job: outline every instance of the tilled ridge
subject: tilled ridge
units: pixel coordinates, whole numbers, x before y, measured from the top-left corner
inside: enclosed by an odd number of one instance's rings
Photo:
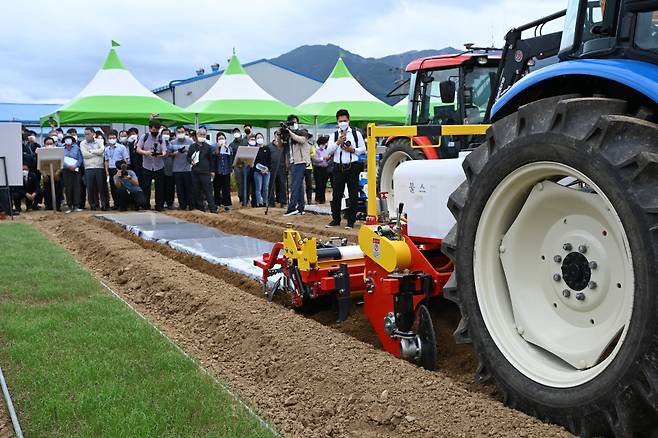
[[[570,436],[562,429],[509,409],[479,393],[471,393],[441,373],[428,372],[277,305],[271,304],[209,275],[197,271],[108,231],[91,219],[59,217],[34,224],[71,251],[77,259],[153,321],[249,402],[287,436],[313,437],[336,436],[542,436]],[[73,235],[69,231],[75,227],[78,232]]]

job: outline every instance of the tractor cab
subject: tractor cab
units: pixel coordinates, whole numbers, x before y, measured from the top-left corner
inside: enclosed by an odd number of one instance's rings
[[[500,59],[500,50],[491,48],[480,49],[467,45],[468,53],[422,58],[412,61],[405,70],[411,74],[409,79],[392,91],[389,96],[408,96],[410,104],[407,123],[411,125],[448,125],[479,124],[485,122],[487,105],[495,85],[495,79]],[[455,157],[459,151],[481,142],[482,138],[476,137],[435,138],[419,139],[418,144],[440,145],[434,155],[430,153],[428,158],[433,158],[437,155],[443,158]]]

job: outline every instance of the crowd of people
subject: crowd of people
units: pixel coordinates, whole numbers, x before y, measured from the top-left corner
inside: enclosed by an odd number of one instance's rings
[[[54,128],[39,145],[35,131],[24,130],[22,150],[23,158],[23,186],[12,188],[11,208],[14,214],[19,214],[24,203],[26,211],[39,208],[63,210],[68,213],[85,209],[102,210],[152,209],[151,197],[153,192],[155,210],[173,209],[209,211],[215,213],[232,208],[232,185],[234,181],[240,205],[255,207],[278,206],[286,209],[287,216],[304,214],[305,204],[325,204],[328,182],[333,187],[332,220],[328,226],[340,226],[341,198],[347,185],[350,200],[346,218],[349,229],[355,224],[360,166],[359,155],[365,153],[365,142],[359,130],[350,128],[348,110],[340,110],[337,114],[338,128],[333,136],[324,136],[314,139],[306,129],[300,128],[298,118],[293,114],[275,131],[273,140],[267,143],[262,132],[255,133],[252,126],[248,124],[232,129],[227,139],[227,133],[220,131],[211,139],[206,128],[202,126],[195,131],[178,125],[173,131],[156,120],[151,120],[147,132],[140,134],[137,128],[104,131],[85,128],[82,138],[73,127],[65,131],[61,128]],[[65,157],[62,167],[56,171],[54,178],[55,202],[54,206],[49,175],[40,173],[37,167],[37,148],[63,148]],[[240,146],[258,148],[251,160],[236,160]]]

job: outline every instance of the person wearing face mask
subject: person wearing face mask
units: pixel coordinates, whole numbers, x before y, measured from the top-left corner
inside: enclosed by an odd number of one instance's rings
[[[118,134],[117,141],[118,143],[123,145],[127,148],[128,135],[127,131],[123,130],[120,130]]]
[[[63,143],[64,133],[63,129],[58,127],[58,128],[55,129],[55,133],[56,139],[55,143],[57,147],[63,147]]]
[[[208,208],[211,213],[217,213],[218,210],[215,204],[212,190],[211,173],[213,170],[214,158],[211,146],[208,143],[206,137],[207,133],[205,128],[201,127],[196,132],[197,141],[191,145],[187,153],[187,160],[192,164],[192,181],[194,186],[196,207],[199,210],[204,211],[204,207],[202,201],[204,196],[208,204]]]
[[[349,122],[349,112],[345,109],[339,109],[336,114],[338,129],[330,136],[326,159],[328,161],[333,160],[333,191],[331,204],[332,220],[326,227],[340,226],[341,217],[341,202],[346,185],[349,193],[349,203],[346,216],[347,220],[346,229],[351,229],[355,226],[359,187],[359,176],[362,168],[358,156],[366,152],[366,145],[362,135],[359,131],[350,127]]]
[[[268,203],[269,188],[271,161],[271,152],[268,146],[264,144],[264,137],[260,132],[256,136],[256,143],[259,149],[254,162],[254,179],[256,203],[257,207],[265,207]]]
[[[307,164],[311,162],[310,153],[310,146],[308,142],[307,132],[304,130],[299,130],[298,119],[296,115],[290,115],[287,120],[289,128],[286,128],[290,137],[290,150],[291,174],[290,201],[285,216],[290,216],[304,213],[305,204],[304,199],[304,177]],[[276,137],[278,142],[277,146],[284,148],[281,137]]]
[[[244,166],[243,169],[244,200],[244,206],[251,205],[252,208],[257,206],[255,190],[254,178],[254,174],[255,168],[252,166]],[[247,147],[258,147],[256,137],[252,132],[247,138]]]
[[[175,179],[173,173],[173,158],[168,154],[164,158],[164,185],[165,199],[164,203],[165,209],[174,209],[175,189]],[[169,150],[169,144],[171,140],[171,132],[168,127],[164,127],[161,132],[162,145],[166,145],[167,151]]]
[[[44,174],[42,178],[43,182],[43,199],[46,210],[53,210],[52,201],[50,175]],[[57,170],[54,177],[55,181],[55,196],[56,208],[59,212],[63,199],[63,189],[61,179],[61,170]],[[63,147],[73,144],[74,138],[68,134],[64,136],[62,143]],[[43,148],[51,148],[58,147],[51,138],[44,139]]]
[[[213,153],[215,157],[215,176],[213,182],[214,200],[216,205],[221,207],[227,212],[232,205],[230,189],[230,182],[232,170],[232,156],[231,149],[227,142],[224,132],[218,132],[216,136],[216,145]]]
[[[288,162],[285,158],[283,149],[278,147],[280,132],[275,130],[273,141],[267,146],[270,150],[271,162],[270,192],[268,197],[269,199],[269,206],[274,207],[276,201],[282,209],[287,205],[287,191],[288,171],[287,166]]]
[[[108,207],[108,203],[106,183],[105,162],[104,163],[105,151],[104,141],[99,137],[97,132],[90,128],[85,128],[85,137],[80,143],[80,151],[82,155],[85,169],[84,175],[88,201],[91,210],[97,210],[99,206],[99,197],[100,199],[100,207],[104,212]]]
[[[241,146],[247,146],[247,137],[242,134],[239,128],[235,127],[232,131],[232,140],[230,144],[231,151],[232,155],[232,159],[234,159],[237,153],[237,149]],[[239,165],[234,167],[233,171],[236,182],[238,195],[239,199],[241,205],[246,205],[246,202],[244,198],[243,177],[243,165]]]
[[[139,138],[139,131],[133,127],[128,129],[127,134],[127,140],[125,146],[128,148],[130,156],[130,165],[131,169],[136,173],[137,179],[141,181],[142,175],[142,168],[143,162],[142,155],[138,154],[136,149]]]
[[[177,196],[179,209],[184,210],[192,210],[195,205],[193,193],[191,169],[191,165],[187,160],[187,153],[192,142],[186,134],[186,129],[182,126],[177,126],[175,132],[175,138],[168,142],[168,155],[172,157],[172,168]]]
[[[81,180],[80,169],[83,164],[83,157],[77,144],[73,142],[69,143],[65,141],[63,166],[61,170],[61,176],[63,184],[66,201],[68,208],[65,213],[77,212],[82,211],[81,196]]]
[[[32,210],[38,210],[42,197],[42,193],[37,180],[37,176],[35,172],[30,171],[27,165],[23,165],[22,171],[23,181],[23,185],[12,189],[12,195],[14,199],[14,204],[15,208],[19,213],[21,210],[21,205],[23,200],[25,201],[26,211]]]
[[[36,155],[36,151],[40,146],[37,142],[36,132],[32,131],[27,131],[27,138],[25,142],[22,147],[22,154],[23,164],[27,165],[30,171],[36,171],[37,159]]]
[[[164,159],[167,153],[167,149],[160,136],[161,123],[154,120],[149,123],[149,133],[141,137],[138,141],[136,148],[137,153],[142,157],[142,174],[139,178],[141,187],[146,197],[147,203],[150,208],[150,197],[152,181],[155,181],[155,207],[157,211],[164,211],[165,192],[164,189]]]
[[[117,130],[109,130],[107,137],[107,143],[104,155],[104,162],[106,173],[108,177],[110,187],[110,191],[113,202],[113,209],[119,209],[119,200],[116,185],[113,183],[114,177],[118,173],[117,162],[125,163],[129,163],[130,157],[128,150],[125,145],[118,142],[117,139]]]
[[[320,204],[324,204],[326,201],[326,188],[330,170],[330,162],[326,159],[327,155],[327,148],[329,136],[320,136],[317,140],[315,148],[315,152],[312,158],[313,164],[313,174],[315,181],[315,201]]]

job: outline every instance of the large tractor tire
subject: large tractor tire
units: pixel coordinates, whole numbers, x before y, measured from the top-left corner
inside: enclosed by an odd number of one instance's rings
[[[401,163],[411,160],[417,160],[426,159],[425,155],[421,149],[411,147],[410,142],[408,138],[396,138],[388,146],[379,163],[377,178],[377,193],[388,192],[388,210],[391,217],[397,216],[397,204],[395,200],[393,178],[394,171]]]
[[[455,272],[444,294],[459,304],[463,317],[454,335],[458,342],[472,342],[481,362],[475,380],[493,380],[508,406],[563,426],[579,436],[628,436],[652,433],[658,424],[658,125],[649,121],[656,108],[632,108],[628,102],[619,99],[561,96],[537,101],[494,123],[487,133],[487,141],[467,157],[464,166],[466,181],[451,195],[448,204],[458,223],[445,239],[443,249],[455,263]]]

